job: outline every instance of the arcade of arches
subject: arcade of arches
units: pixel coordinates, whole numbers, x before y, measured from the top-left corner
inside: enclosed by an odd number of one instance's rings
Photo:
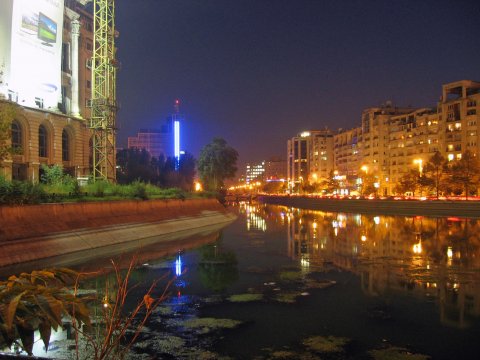
[[[89,132],[85,120],[71,117],[39,109],[19,108],[11,127],[11,144],[13,152],[12,156],[0,163],[0,175],[7,179],[22,180],[28,180],[37,183],[40,179],[41,165],[61,165],[65,172],[75,177],[89,175]]]

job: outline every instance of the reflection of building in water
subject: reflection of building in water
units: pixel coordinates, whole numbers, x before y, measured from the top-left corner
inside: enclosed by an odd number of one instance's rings
[[[368,215],[339,214],[316,211],[300,211],[292,208],[287,214],[288,226],[288,255],[293,259],[298,259],[302,266],[322,266],[329,264],[354,272],[360,276],[362,289],[370,295],[405,293],[421,298],[429,297],[437,299],[440,310],[440,316],[443,323],[462,327],[468,325],[468,318],[472,316],[480,316],[480,259],[480,221],[451,218],[447,219],[438,219],[419,217],[383,217]]]
[[[244,211],[246,215],[246,221],[247,231],[258,230],[263,231],[263,232],[267,231],[267,224],[264,218],[259,214],[261,210],[257,203],[253,205],[246,203],[240,204]]]

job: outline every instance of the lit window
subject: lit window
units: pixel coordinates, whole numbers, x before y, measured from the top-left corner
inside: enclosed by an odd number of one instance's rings
[[[454,154],[448,154],[448,161],[453,161],[454,159]]]

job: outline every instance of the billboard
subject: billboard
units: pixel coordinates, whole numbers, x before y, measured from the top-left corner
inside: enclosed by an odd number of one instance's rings
[[[6,29],[0,29],[0,69],[4,63],[3,86],[2,92],[21,105],[47,108],[56,108],[61,99],[61,60],[64,4],[63,0],[2,0],[2,8],[0,14],[0,21]]]

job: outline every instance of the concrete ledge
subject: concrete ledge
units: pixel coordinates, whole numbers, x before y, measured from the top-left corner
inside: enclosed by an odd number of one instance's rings
[[[156,222],[182,216],[192,216],[199,215],[203,210],[220,211],[226,211],[215,199],[190,199],[186,200],[149,200],[145,201],[137,200],[73,203],[66,203],[20,206],[0,206],[0,243],[7,241],[36,237],[61,232],[87,228],[91,229],[114,225],[143,222]]]
[[[334,199],[318,198],[298,196],[258,196],[259,201],[270,204],[276,204],[305,209],[320,210],[332,212],[363,213],[368,213],[378,215],[409,215],[413,216],[418,215],[437,217],[453,216],[457,217],[480,218],[480,201],[450,201],[436,200],[430,201],[408,200],[379,200],[375,199],[371,200],[363,199]]]
[[[6,266],[88,250],[97,249],[96,253],[110,254],[109,249],[112,245],[125,244],[121,248],[122,252],[156,242],[185,237],[204,231],[218,230],[232,222],[237,217],[226,211],[215,199],[193,199],[182,201],[128,201],[93,203],[55,204],[32,206],[0,207],[0,266]]]

